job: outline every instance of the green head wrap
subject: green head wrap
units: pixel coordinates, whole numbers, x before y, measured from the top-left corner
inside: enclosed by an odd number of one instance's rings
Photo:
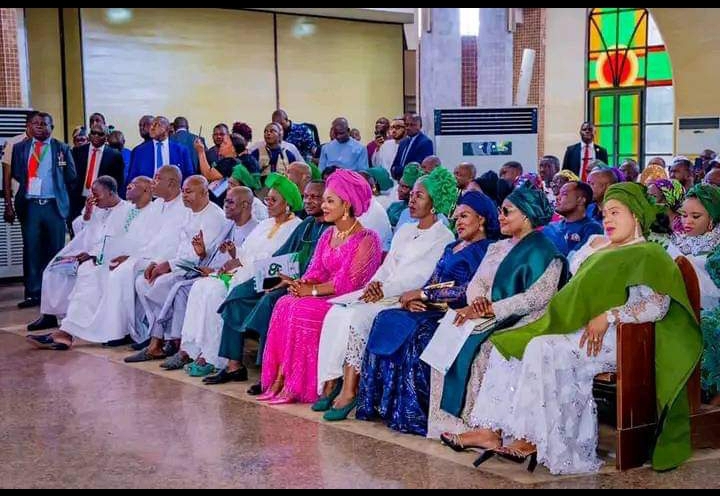
[[[423,176],[422,183],[427,190],[429,195],[433,202],[434,209],[438,212],[448,216],[454,207],[458,195],[457,186],[457,182],[453,174],[448,170],[443,167],[437,167],[428,176]]]
[[[234,166],[231,176],[234,179],[240,182],[244,185],[254,190],[258,189],[260,186],[258,179],[252,175],[244,165],[239,163]]]
[[[528,217],[534,229],[535,228],[549,223],[553,215],[553,210],[544,192],[534,187],[531,182],[525,182],[513,190],[505,199],[511,202]]]
[[[423,173],[418,163],[416,162],[409,162],[405,167],[402,174],[401,181],[411,188],[413,187],[416,181]]]
[[[312,162],[308,162],[307,164],[310,168],[311,172],[311,178],[313,181],[322,179],[322,174],[320,170],[317,165]]]
[[[388,172],[385,168],[381,167],[372,167],[367,170],[368,174],[373,177],[380,191],[386,191],[393,187],[394,184]]]
[[[645,186],[639,183],[625,182],[612,184],[606,191],[603,202],[606,204],[609,200],[616,200],[629,208],[631,212],[635,215],[640,224],[644,235],[647,235],[660,210],[653,200],[651,200],[647,194]]]
[[[716,186],[708,184],[697,184],[689,189],[686,194],[686,198],[697,198],[708,212],[714,224],[717,224],[720,220],[720,188]]]
[[[287,177],[277,173],[272,173],[267,176],[265,183],[266,186],[279,192],[289,205],[292,211],[300,211],[303,207],[303,202],[302,197],[296,184],[289,180]]]

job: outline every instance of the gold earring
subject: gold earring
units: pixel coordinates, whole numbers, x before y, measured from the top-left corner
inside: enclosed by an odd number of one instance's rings
[[[348,220],[349,216],[348,210],[349,209],[345,208],[344,213],[342,217],[343,220]]]

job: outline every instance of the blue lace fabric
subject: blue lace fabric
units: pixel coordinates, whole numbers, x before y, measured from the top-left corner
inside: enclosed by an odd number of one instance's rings
[[[430,388],[430,367],[419,358],[435,332],[444,313],[437,310],[413,313],[402,309],[391,309],[380,312],[374,321],[368,341],[375,339],[381,340],[397,333],[398,325],[407,326],[409,321],[413,324],[408,336],[395,352],[386,357],[367,351],[362,363],[356,418],[363,420],[369,420],[379,417],[392,429],[402,432],[426,435]],[[446,303],[453,308],[459,308],[466,305],[465,290],[480,264],[490,242],[486,240],[481,240],[466,247],[457,253],[452,252],[458,241],[447,246],[426,286],[451,281],[455,282],[454,287],[426,290],[430,303]]]

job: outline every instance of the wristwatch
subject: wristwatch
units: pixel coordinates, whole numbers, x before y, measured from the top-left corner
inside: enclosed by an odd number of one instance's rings
[[[420,297],[421,301],[426,301],[429,299],[427,295],[424,290],[421,290],[420,293]]]
[[[611,310],[606,312],[606,317],[608,324],[612,326],[616,324],[618,319],[614,312]]]
[[[317,297],[318,296],[318,292],[316,286],[314,285],[313,284],[311,294],[313,297]]]

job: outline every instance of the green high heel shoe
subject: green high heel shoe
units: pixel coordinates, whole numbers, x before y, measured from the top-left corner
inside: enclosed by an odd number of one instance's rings
[[[341,408],[332,408],[323,414],[323,419],[327,421],[338,421],[346,419],[350,412],[356,407],[357,403],[357,398],[353,398],[347,405]]]
[[[326,411],[330,409],[335,398],[338,396],[342,389],[342,380],[338,380],[335,386],[332,390],[328,396],[323,396],[316,401],[311,407],[312,411],[322,412]]]

